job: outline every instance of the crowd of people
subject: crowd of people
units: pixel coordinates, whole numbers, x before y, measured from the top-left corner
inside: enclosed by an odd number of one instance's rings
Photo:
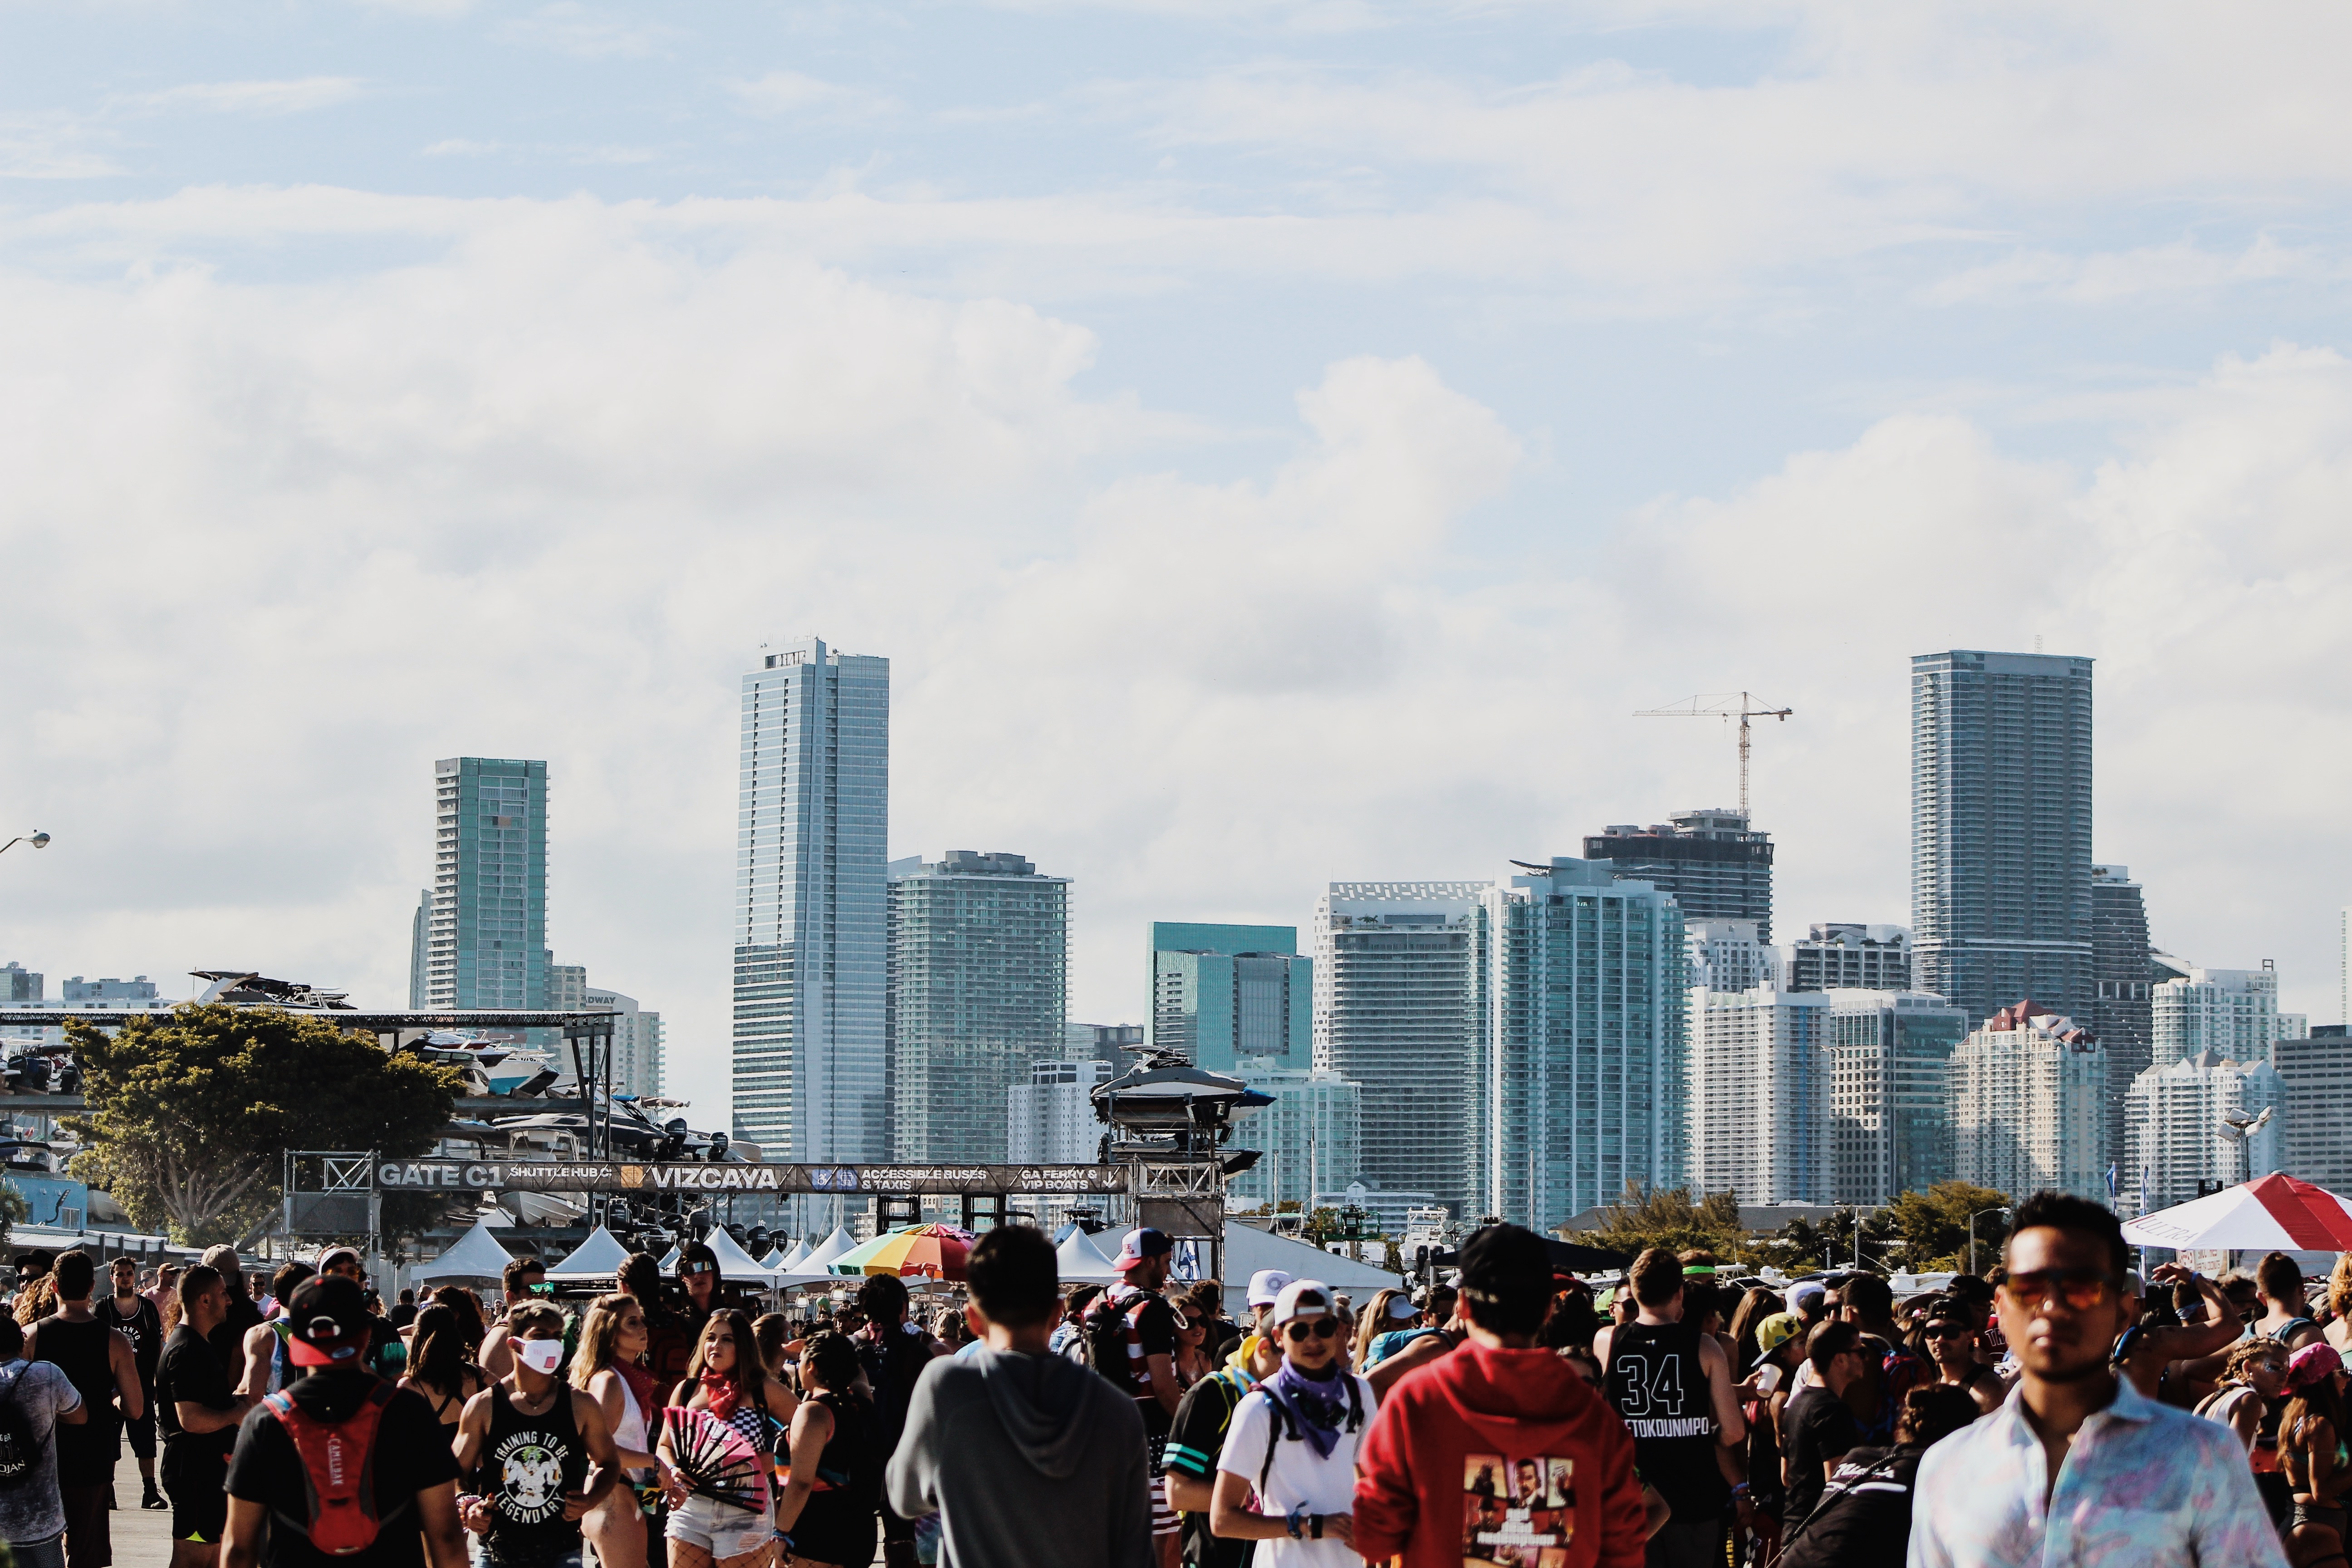
[[[1882,1276],[1859,1272],[1738,1291],[1706,1253],[1645,1251],[1612,1288],[1555,1273],[1546,1243],[1515,1226],[1488,1226],[1465,1241],[1453,1281],[1355,1300],[1312,1278],[1254,1275],[1236,1320],[1219,1283],[1172,1281],[1171,1238],[1147,1227],[1123,1237],[1114,1286],[1062,1289],[1050,1241],[1022,1225],[989,1231],[971,1248],[962,1301],[925,1314],[899,1279],[877,1274],[790,1319],[734,1300],[707,1246],[683,1246],[670,1272],[642,1253],[593,1300],[558,1300],[535,1259],[517,1260],[490,1301],[459,1285],[381,1300],[349,1247],[253,1274],[226,1247],[143,1278],[132,1260],[20,1255],[14,1311],[0,1317],[0,1539],[23,1568],[106,1568],[121,1443],[138,1459],[143,1508],[170,1510],[173,1568],[855,1568],[935,1563],[962,1568],[1823,1568],[1827,1565],[2224,1564],[2347,1568],[2352,1256],[2315,1301],[2290,1258],[2213,1280],[2173,1263],[2137,1278],[2112,1212],[2046,1193],[2021,1204],[1999,1265],[1899,1302]]]

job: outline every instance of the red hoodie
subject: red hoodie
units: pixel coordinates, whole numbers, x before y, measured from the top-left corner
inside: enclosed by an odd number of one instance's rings
[[[1358,1448],[1353,1543],[1367,1561],[1398,1560],[1404,1568],[1465,1568],[1465,1563],[1511,1562],[1549,1568],[1640,1568],[1643,1562],[1645,1510],[1634,1471],[1634,1444],[1623,1421],[1550,1349],[1487,1349],[1471,1342],[1403,1376],[1388,1393]]]

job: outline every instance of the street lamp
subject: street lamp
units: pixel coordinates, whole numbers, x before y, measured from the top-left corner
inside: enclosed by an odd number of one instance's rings
[[[2249,1117],[2242,1110],[2231,1113],[2221,1120],[2218,1130],[2223,1138],[2237,1144],[2240,1153],[2241,1184],[2251,1180],[2251,1136],[2271,1121],[2274,1107],[2265,1107],[2258,1116]]]
[[[1997,1206],[1971,1213],[1969,1217],[1969,1272],[1972,1276],[1977,1274],[1976,1240],[1974,1228],[1976,1220],[1983,1214],[1996,1213],[2007,1217],[2012,1211],[2008,1206]]]
[[[12,838],[5,844],[0,844],[0,853],[18,843],[28,843],[37,849],[45,848],[51,841],[51,836],[46,832],[37,830],[31,834]]]

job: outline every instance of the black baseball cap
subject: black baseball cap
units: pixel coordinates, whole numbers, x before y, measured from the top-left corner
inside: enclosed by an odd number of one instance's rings
[[[298,1366],[317,1367],[355,1366],[373,1338],[373,1321],[360,1284],[343,1277],[320,1275],[308,1278],[293,1292],[287,1308],[290,1324],[288,1350],[289,1359]]]

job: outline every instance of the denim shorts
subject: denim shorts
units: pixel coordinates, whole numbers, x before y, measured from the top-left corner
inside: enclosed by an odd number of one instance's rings
[[[9,1547],[16,1568],[66,1568],[67,1561],[63,1538],[62,1533],[45,1542],[31,1543],[12,1543]]]
[[[773,1530],[768,1514],[738,1508],[704,1496],[691,1496],[668,1514],[664,1530],[667,1539],[698,1547],[719,1561],[758,1550],[770,1540]]]

